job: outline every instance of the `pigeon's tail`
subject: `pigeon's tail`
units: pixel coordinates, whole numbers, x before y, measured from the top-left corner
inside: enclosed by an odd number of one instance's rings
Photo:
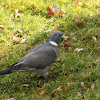
[[[21,64],[20,63],[16,63],[12,65],[7,68],[7,69],[0,71],[0,75],[10,74],[11,73],[19,71],[19,67],[21,67]]]
[[[6,69],[2,71],[0,71],[0,75],[3,75],[12,73],[13,71],[12,72],[10,68],[9,68],[7,69]]]

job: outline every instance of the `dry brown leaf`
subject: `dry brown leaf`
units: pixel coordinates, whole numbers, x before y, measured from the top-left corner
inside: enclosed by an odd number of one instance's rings
[[[11,12],[14,12],[15,10],[16,9],[12,9]]]
[[[49,15],[49,17],[53,16],[54,14],[55,13],[51,10],[53,9],[50,9],[48,6],[47,11]]]
[[[85,22],[84,21],[82,18],[81,20],[75,17],[74,18],[75,22],[71,23],[77,25],[81,25]]]
[[[48,6],[47,11],[49,15],[49,17],[53,16],[54,14],[57,15],[64,16],[66,12],[62,9],[59,9],[59,6],[56,4],[55,3],[51,9],[50,9]]]
[[[64,16],[66,12],[62,9],[60,9],[60,16]]]
[[[52,91],[52,93],[60,92],[62,89],[60,89],[64,86],[59,86],[58,88]]]
[[[83,90],[79,90],[79,92],[77,92],[78,97],[79,96],[83,96],[82,95]]]
[[[18,10],[18,13],[22,13],[23,11],[22,10]]]
[[[11,12],[12,13],[13,12],[18,13],[22,13],[24,11],[16,9],[12,9]]]
[[[32,11],[35,13],[39,10],[36,8]]]
[[[71,48],[69,43],[64,43],[63,46],[65,50],[65,52],[67,52],[71,51]]]
[[[80,0],[78,1],[79,0],[75,1],[75,5],[80,5],[82,7],[86,7],[86,1],[80,2]]]
[[[88,66],[86,69],[87,71],[91,69],[92,67],[92,65]]]
[[[11,12],[11,13],[14,12],[15,14],[13,15],[17,18],[21,17],[20,16],[20,13],[24,12],[21,10],[16,9],[12,9]]]
[[[0,25],[0,29],[4,30],[2,29],[4,29],[4,25]]]
[[[18,13],[14,15],[16,16],[14,17],[19,18],[20,17],[20,13]]]
[[[13,41],[17,43],[21,42],[21,38],[19,37],[14,36],[13,39]]]
[[[68,88],[69,87],[65,88],[65,91],[69,90],[68,89]]]
[[[77,0],[74,2],[76,6],[77,5],[79,4],[79,1]]]
[[[38,94],[42,95],[47,92],[41,89],[38,89],[37,92]]]
[[[64,49],[66,47],[70,47],[70,44],[68,43],[64,43]]]
[[[84,7],[88,6],[86,5],[86,1],[83,1],[81,6]]]
[[[29,85],[27,84],[23,84],[22,87],[29,87]]]
[[[77,82],[70,82],[72,83],[67,83],[68,87],[71,85],[79,83]]]

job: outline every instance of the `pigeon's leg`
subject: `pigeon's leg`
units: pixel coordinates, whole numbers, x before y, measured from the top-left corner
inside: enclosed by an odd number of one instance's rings
[[[44,78],[46,78],[48,74],[48,72],[43,72],[42,74]]]
[[[43,77],[46,78],[48,74],[48,69],[52,66],[48,66],[45,68],[44,69],[42,73]]]

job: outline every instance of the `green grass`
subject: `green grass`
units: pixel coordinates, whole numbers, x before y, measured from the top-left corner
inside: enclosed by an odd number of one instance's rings
[[[63,40],[61,43],[61,50],[60,55],[57,61],[52,67],[49,71],[48,80],[43,79],[40,74],[37,74],[25,72],[19,72],[13,73],[8,75],[0,76],[0,99],[2,100],[6,100],[9,98],[14,98],[14,100],[84,100],[99,100],[100,98],[100,49],[98,52],[97,50],[100,46],[100,0],[94,0],[96,1],[90,0],[86,0],[85,7],[81,7],[81,5],[77,5],[75,4],[75,0],[39,0],[0,0],[0,25],[4,25],[3,31],[0,27],[0,70],[6,69],[7,67],[21,59],[24,55],[28,53],[36,46],[42,43],[43,43],[47,42],[50,36],[50,32],[54,29],[58,29],[63,32],[63,34],[69,37],[69,39],[67,40]],[[62,17],[58,15],[58,16],[55,15],[51,17],[49,17],[47,12],[46,10],[49,5],[50,9],[55,3],[61,8],[66,11],[66,15]],[[27,39],[27,42],[23,43],[18,43],[14,42],[13,37],[15,36],[19,37],[22,39],[23,37]],[[78,25],[72,24],[75,20],[74,21],[74,16],[75,16],[80,19],[84,19],[84,21],[83,25]],[[63,47],[63,42],[69,43],[71,46],[71,50],[67,53]],[[10,11],[14,9],[22,10],[23,12],[21,13],[19,18],[15,17],[15,12]],[[59,92],[52,93],[52,91],[59,87],[60,85],[63,86],[61,91]],[[40,89],[45,91],[47,92],[42,95],[41,95],[36,91]],[[83,48],[85,49],[81,52],[77,52],[73,51],[77,48]],[[77,93],[82,90],[82,95],[78,97]],[[25,87],[21,86],[28,83],[29,87]],[[83,87],[79,84],[84,81],[84,85]],[[95,84],[95,88],[91,89],[92,84]],[[96,41],[93,40],[93,36],[97,37]],[[33,13],[34,9],[38,9],[36,13]],[[69,36],[72,31],[74,34],[73,36]],[[77,38],[77,41],[74,41],[73,38]],[[16,32],[20,30],[24,31],[22,32]],[[80,2],[84,2],[84,0],[80,0]],[[91,69],[87,67],[92,66]],[[39,83],[40,79],[41,81],[39,85]],[[65,89],[68,87],[67,91]]]

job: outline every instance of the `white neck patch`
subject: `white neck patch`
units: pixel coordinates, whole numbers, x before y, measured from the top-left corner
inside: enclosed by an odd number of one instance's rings
[[[51,44],[55,46],[59,46],[58,45],[56,42],[52,41],[50,41],[50,45]]]

